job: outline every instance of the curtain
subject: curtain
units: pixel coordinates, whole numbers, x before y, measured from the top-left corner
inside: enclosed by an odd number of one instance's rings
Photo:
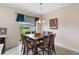
[[[16,21],[19,22],[24,22],[25,21],[24,16],[23,14],[17,14],[17,18]]]

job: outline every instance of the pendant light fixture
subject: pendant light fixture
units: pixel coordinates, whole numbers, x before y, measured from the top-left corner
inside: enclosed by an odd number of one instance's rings
[[[40,3],[40,16],[41,18],[42,12],[42,7],[43,3]],[[39,19],[37,22],[38,24],[45,23],[45,22],[46,21],[42,20]]]

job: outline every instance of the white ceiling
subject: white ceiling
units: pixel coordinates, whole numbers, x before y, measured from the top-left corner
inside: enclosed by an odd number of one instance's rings
[[[17,9],[28,12],[36,14],[38,14],[39,16],[40,12],[40,3],[2,3],[4,4],[0,4],[1,5],[7,6],[8,7]],[[69,3],[43,3],[41,9],[41,14],[43,14],[43,15],[52,11],[56,10],[65,6],[69,5]]]

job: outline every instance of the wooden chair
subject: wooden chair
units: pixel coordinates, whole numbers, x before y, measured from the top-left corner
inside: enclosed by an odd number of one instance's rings
[[[50,52],[50,37],[48,36],[44,36],[44,45],[43,49],[44,47],[44,52],[46,52],[49,56]]]
[[[42,50],[38,51],[36,52],[38,53],[42,51],[43,55],[46,54],[43,52],[46,52],[49,56],[50,52],[49,49],[50,51],[50,40],[49,36],[44,36],[42,40],[44,41],[39,44],[37,44],[37,48],[40,48]]]
[[[29,38],[25,36],[23,36],[23,47],[24,45],[23,50],[23,54],[24,56],[26,52],[28,56],[29,51],[32,51],[33,53],[33,45],[32,41],[28,40]]]
[[[30,32],[26,32],[25,34],[30,34]]]
[[[48,35],[51,35],[51,32],[48,32]]]
[[[37,31],[32,31],[32,34],[35,34],[36,32]]]
[[[34,55],[39,55],[37,54],[41,55],[41,53],[40,52],[42,51],[43,55],[44,53],[43,48],[40,47],[42,46],[44,45],[43,42],[44,44],[43,38],[38,38],[40,39],[37,39],[34,45],[34,48],[33,52],[34,50]],[[41,50],[40,50],[38,49],[40,48],[42,49]]]
[[[24,41],[23,34],[21,34],[22,40],[22,44],[21,53],[23,51],[24,45]]]
[[[45,34],[45,31],[43,31],[43,34]]]
[[[49,34],[48,33],[47,31],[43,31],[43,35],[45,36]]]
[[[53,52],[53,50],[55,54],[56,54],[54,42],[55,42],[55,35],[57,34],[51,34],[50,37],[50,51]]]
[[[21,34],[22,40],[22,44],[21,53],[23,51],[24,45],[23,46],[24,42],[24,34]],[[30,34],[30,32],[26,32],[25,34]]]
[[[40,39],[36,42],[38,42],[35,46],[34,44],[36,51],[35,49],[36,54],[41,54],[38,52],[41,52],[42,50],[43,56],[46,52],[48,55],[52,54],[53,50],[56,55],[56,53],[54,44],[55,36],[57,34],[51,34],[47,36],[45,36],[41,39]],[[42,49],[38,51],[38,48]],[[41,43],[41,41],[42,41],[42,42]]]

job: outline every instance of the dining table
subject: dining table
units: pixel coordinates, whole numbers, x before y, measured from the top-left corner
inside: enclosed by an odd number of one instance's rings
[[[28,36],[26,37],[31,38],[31,40],[35,41],[41,38],[43,38],[43,34],[42,34],[39,36],[35,36],[35,34],[25,34],[25,36]]]

